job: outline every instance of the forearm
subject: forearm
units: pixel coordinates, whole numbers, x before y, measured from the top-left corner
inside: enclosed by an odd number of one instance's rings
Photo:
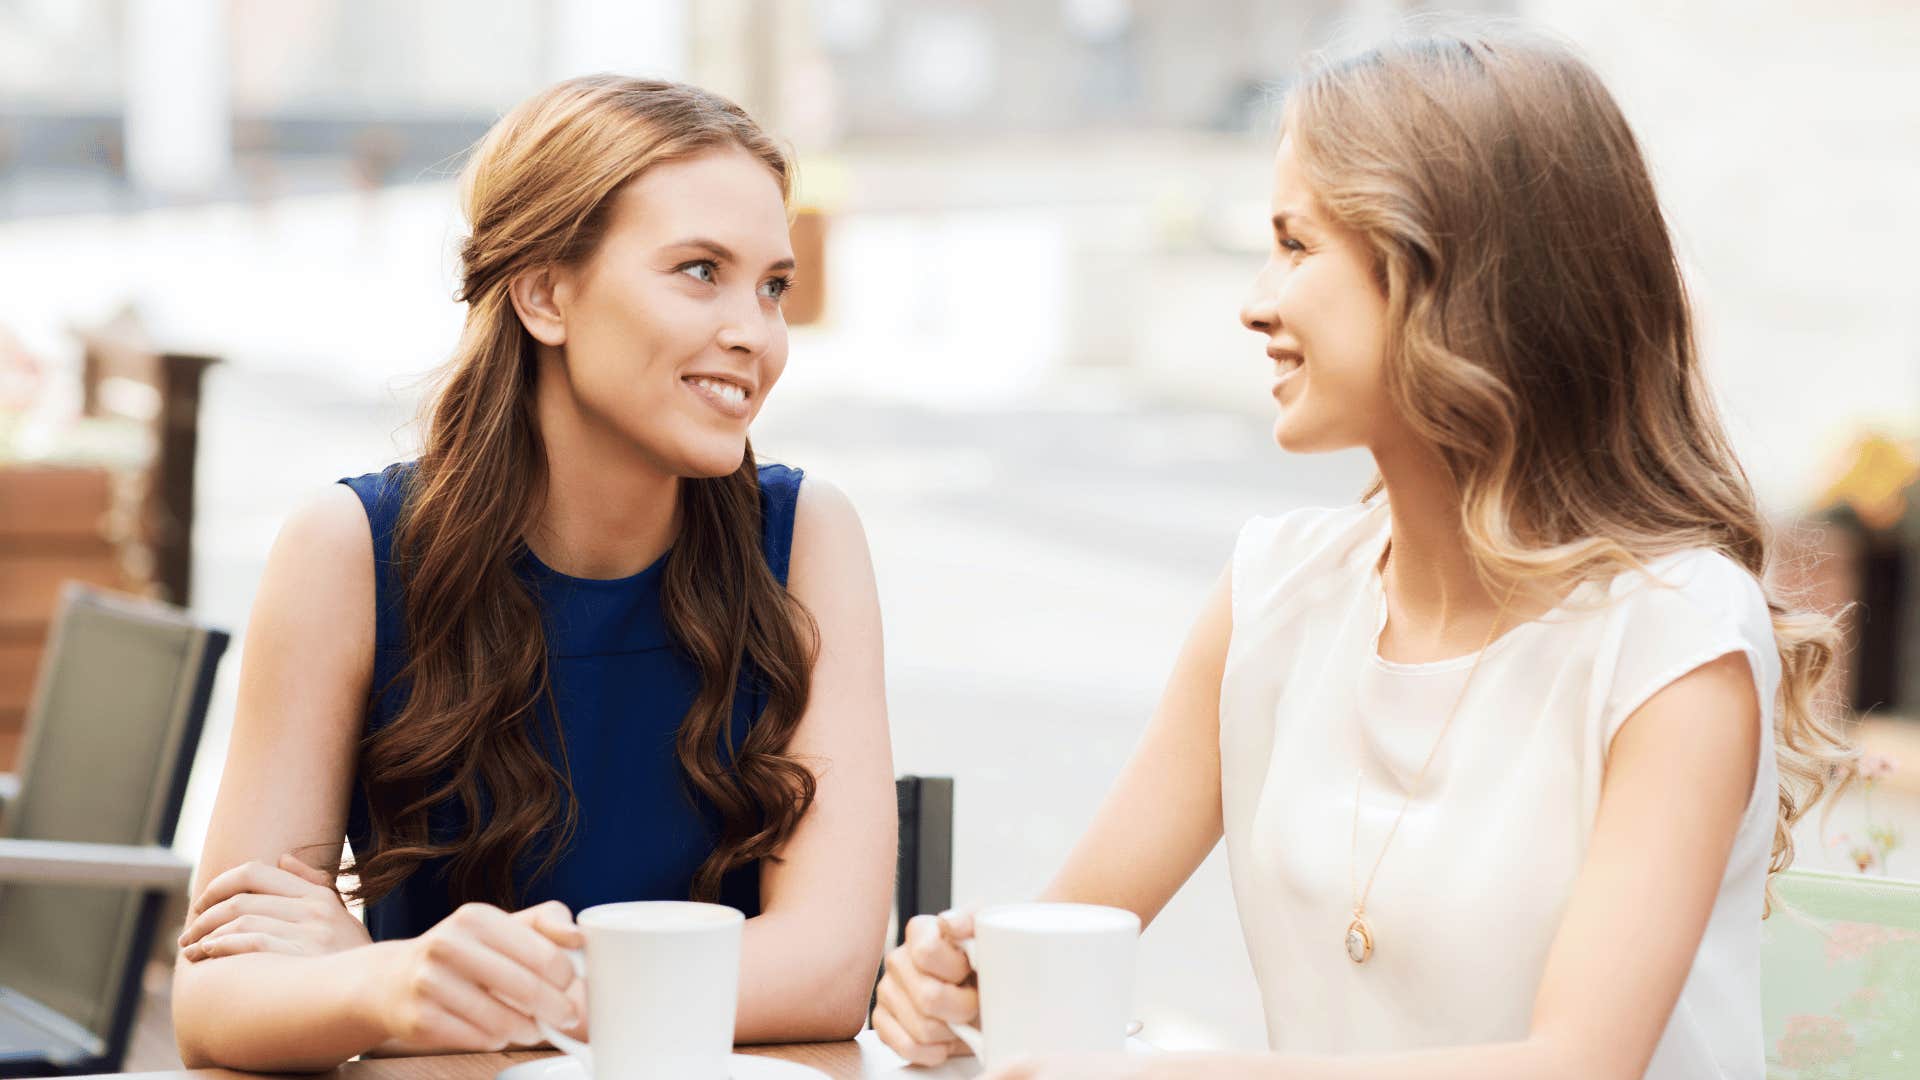
[[[1159,832],[1149,829],[1129,837],[1116,827],[1118,816],[1102,813],[1037,899],[1049,902],[1093,904],[1135,911],[1144,928],[1149,925],[1217,843],[1220,827],[1200,812],[1180,827]]]
[[[181,964],[176,970],[172,998],[174,1027],[181,1059],[188,1068],[220,1067],[263,1072],[323,1071],[380,1044],[387,1036],[377,1019],[361,1008],[360,977],[372,946],[319,956],[254,953]]]
[[[826,927],[800,913],[768,913],[748,920],[744,925],[742,970],[736,1022],[736,1041],[744,1044],[841,1040],[854,1037],[862,1027],[884,947],[884,930],[877,925],[870,933],[849,932],[843,927]]]

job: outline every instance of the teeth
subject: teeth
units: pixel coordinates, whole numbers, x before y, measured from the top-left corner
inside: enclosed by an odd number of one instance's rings
[[[688,380],[696,385],[731,403],[737,404],[744,403],[747,395],[743,388],[733,383],[710,378],[701,377]]]

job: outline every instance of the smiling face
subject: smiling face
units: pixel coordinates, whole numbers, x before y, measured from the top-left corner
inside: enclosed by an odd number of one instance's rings
[[[1280,408],[1273,433],[1280,447],[1293,452],[1316,452],[1379,444],[1398,425],[1385,385],[1387,299],[1372,269],[1372,259],[1360,237],[1330,221],[1307,184],[1289,137],[1282,140],[1275,158],[1272,203],[1273,248],[1241,313],[1242,324],[1265,337],[1274,375],[1273,394]]]
[[[786,365],[788,344],[781,298],[790,283],[793,265],[786,210],[778,181],[764,162],[743,150],[727,147],[651,168],[614,195],[606,235],[585,264],[531,273],[513,287],[514,306],[541,347],[541,392],[561,394],[560,415],[573,415],[599,443],[609,438],[667,476],[720,477],[741,467],[749,426]]]

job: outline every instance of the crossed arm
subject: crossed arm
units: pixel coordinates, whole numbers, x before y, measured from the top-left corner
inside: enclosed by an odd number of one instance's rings
[[[332,891],[373,659],[374,569],[368,523],[353,493],[336,486],[295,516],[274,545],[249,624],[235,725],[174,979],[174,1027],[184,1063],[269,1071],[326,1069],[358,1054],[492,1049],[539,1043],[534,1016],[579,1032],[584,1000],[563,949],[581,944],[569,913],[556,904],[517,913],[469,904],[418,939],[372,943]],[[858,1031],[884,940],[896,830],[876,591],[863,532],[851,505],[836,489],[809,479],[798,505],[789,586],[818,622],[821,642],[807,710],[788,748],[816,770],[816,800],[781,853],[762,870],[763,913],[746,923],[736,1037],[743,1042],[846,1038]]]

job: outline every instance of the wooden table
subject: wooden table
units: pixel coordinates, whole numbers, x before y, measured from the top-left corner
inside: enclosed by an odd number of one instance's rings
[[[870,1030],[857,1039],[845,1042],[738,1048],[738,1052],[804,1064],[835,1080],[872,1080],[885,1077],[894,1080],[964,1080],[978,1075],[982,1069],[974,1059],[957,1060],[935,1069],[910,1068],[880,1043]],[[553,1051],[525,1051],[495,1054],[470,1054],[355,1060],[323,1075],[335,1080],[489,1080],[506,1067],[543,1058],[560,1059]],[[121,1080],[251,1080],[262,1075],[222,1069],[202,1069],[110,1075]],[[108,1080],[107,1074],[85,1080]]]

